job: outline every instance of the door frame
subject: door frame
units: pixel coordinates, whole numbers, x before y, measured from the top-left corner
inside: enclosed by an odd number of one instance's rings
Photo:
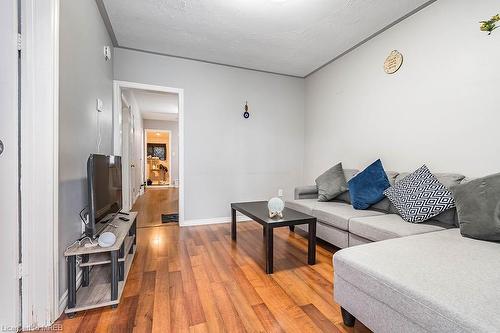
[[[184,90],[180,88],[161,86],[135,82],[115,80],[113,82],[113,151],[115,155],[121,155],[122,149],[121,135],[120,131],[122,127],[121,111],[122,107],[121,97],[122,89],[126,88],[133,89],[137,89],[170,93],[178,94],[179,112],[179,119],[178,123],[179,137],[179,153],[178,151],[179,164],[179,226],[184,222],[184,142]],[[123,192],[128,191],[128,188],[124,188]]]
[[[2,254],[2,274],[0,278],[0,293],[2,297],[0,301],[0,322],[5,328],[14,330],[21,326],[21,305],[20,282],[18,274],[20,230],[19,209],[19,126],[19,106],[18,99],[19,95],[18,54],[17,44],[18,22],[19,17],[17,0],[6,0],[0,4],[0,38],[2,45],[0,52],[0,104],[2,111],[2,117],[0,125],[0,138],[3,144],[3,151],[0,156],[0,181],[2,185],[0,205],[0,214],[2,222],[2,233],[0,237],[0,250]]]
[[[173,187],[172,184],[171,170],[172,166],[171,144],[172,138],[172,131],[170,130],[159,130],[148,128],[144,128],[144,170],[143,179],[146,180],[147,158],[147,134],[150,132],[157,132],[168,133],[169,140],[168,143],[168,153],[167,151],[168,156],[169,166],[168,179],[169,183],[168,187]]]
[[[21,73],[21,124],[20,128],[21,146],[20,163],[21,181],[20,188],[21,206],[20,213],[21,217],[22,289],[22,303],[21,324],[24,329],[50,326],[59,316],[59,283],[58,279],[59,259],[58,228],[58,197],[59,179],[58,172],[59,150],[59,7],[60,0],[45,0],[42,6],[39,0],[21,0],[22,22]]]

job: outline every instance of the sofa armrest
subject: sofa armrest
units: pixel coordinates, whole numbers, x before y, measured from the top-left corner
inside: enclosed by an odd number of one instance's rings
[[[306,186],[300,186],[295,188],[294,199],[314,199],[318,198],[318,190],[316,185],[310,185]]]

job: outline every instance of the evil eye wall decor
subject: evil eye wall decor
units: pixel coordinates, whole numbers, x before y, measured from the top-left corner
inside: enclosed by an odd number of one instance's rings
[[[243,114],[244,118],[247,119],[250,117],[250,113],[248,111],[249,107],[248,109],[248,102],[246,102],[245,105],[244,110],[245,108],[245,112]]]

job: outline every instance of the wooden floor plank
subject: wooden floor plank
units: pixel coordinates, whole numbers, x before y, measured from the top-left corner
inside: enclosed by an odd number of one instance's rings
[[[140,211],[137,238],[137,252],[120,303],[116,310],[109,307],[80,313],[73,318],[62,315],[57,324],[62,325],[64,332],[108,332],[112,333],[145,332],[337,332],[349,333],[370,331],[358,321],[353,329],[343,325],[339,307],[333,300],[333,276],[332,257],[335,250],[325,245],[317,248],[317,261],[315,265],[307,265],[307,239],[302,231],[292,232],[287,228],[274,229],[274,246],[275,274],[267,275],[264,269],[265,250],[261,226],[254,222],[238,222],[238,238],[236,242],[231,240],[229,223],[204,226],[179,228],[178,224],[161,224],[161,212],[172,209],[171,202],[163,208],[164,200],[176,201],[175,194],[167,194],[156,188],[148,191],[139,199],[133,209]]]
[[[312,304],[308,304],[301,306],[302,310],[310,317],[321,330],[322,332],[329,333],[338,333],[339,331],[333,323],[327,318]]]
[[[204,315],[203,308],[200,301],[197,287],[191,264],[190,257],[187,250],[186,244],[180,247],[181,262],[181,274],[182,278],[183,286],[184,297],[186,301],[186,305],[189,310],[189,318],[190,326],[194,326],[198,324],[204,323],[206,320]]]
[[[170,303],[171,315],[170,326],[171,332],[189,332],[189,310],[186,306],[186,301],[184,297],[183,284],[181,273],[180,270],[176,272],[169,272],[170,282]]]
[[[227,292],[223,283],[213,283],[211,288],[214,292],[215,301],[217,305],[218,310],[221,315],[224,325],[226,331],[233,333],[246,332],[245,328],[238,313]]]
[[[165,328],[170,326],[170,288],[169,277],[168,258],[163,257],[158,259],[158,269],[155,276],[155,289],[153,313],[153,319],[152,332],[159,333],[165,332]]]
[[[215,297],[211,288],[211,282],[207,275],[204,265],[193,267],[193,271],[196,281],[198,289],[200,299],[207,321],[207,325],[210,332],[219,332],[223,331],[223,323],[222,318],[215,302]]]
[[[210,332],[208,328],[208,327],[207,323],[201,323],[194,326],[191,326],[189,329],[190,333],[203,333]]]
[[[252,307],[252,305],[246,298],[239,284],[235,283],[228,283],[225,287],[228,294],[247,332],[264,332],[264,328],[261,323]]]
[[[113,333],[126,332],[133,332],[135,325],[135,319],[139,300],[139,296],[134,296],[130,297],[124,297],[120,303],[118,309],[114,311],[115,315],[108,331]]]
[[[98,329],[97,325],[98,325],[102,311],[103,310],[90,310],[85,313],[84,317],[80,323],[79,328],[78,326],[77,332],[82,333],[93,333],[97,331]]]
[[[265,304],[261,303],[253,306],[254,311],[259,319],[266,332],[273,333],[277,333],[284,332],[274,316],[269,310]]]
[[[144,273],[144,276],[141,288],[141,291],[139,295],[138,306],[135,319],[135,325],[138,330],[142,332],[152,332],[153,320],[154,303],[155,295],[156,272],[151,272],[149,271]]]

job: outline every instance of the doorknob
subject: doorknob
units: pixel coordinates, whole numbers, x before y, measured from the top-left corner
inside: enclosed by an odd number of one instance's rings
[[[0,155],[3,153],[4,149],[4,145],[2,141],[0,139]]]

